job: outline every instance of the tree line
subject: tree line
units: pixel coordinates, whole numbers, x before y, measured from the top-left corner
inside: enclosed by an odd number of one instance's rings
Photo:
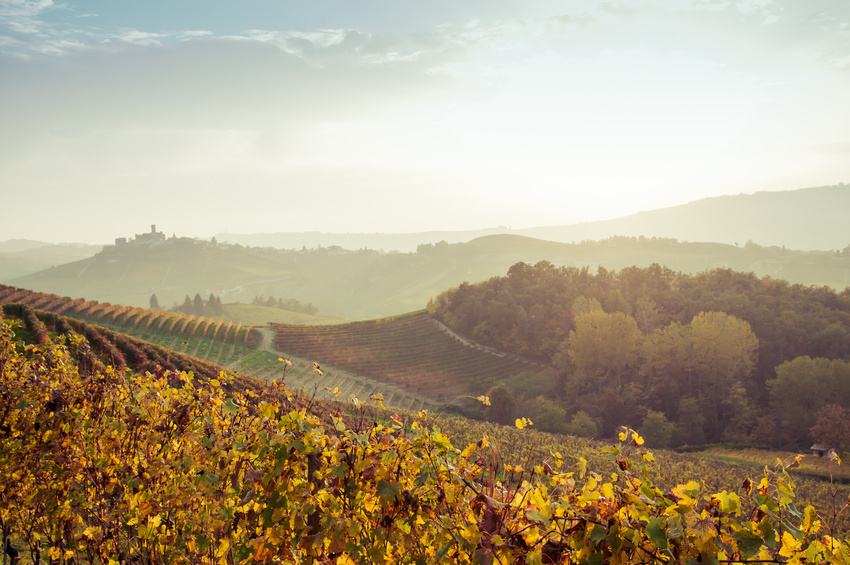
[[[741,444],[800,448],[817,439],[812,431],[820,411],[830,404],[850,405],[850,289],[839,293],[825,287],[803,286],[721,268],[694,275],[679,273],[655,264],[645,268],[631,267],[619,271],[555,266],[545,261],[532,265],[518,262],[506,275],[475,284],[465,283],[441,294],[429,303],[429,311],[456,331],[480,343],[552,364],[562,375],[549,391],[523,398],[528,383],[508,382],[492,396],[505,399],[506,407],[490,409],[493,419],[508,418],[519,409],[533,409],[551,429],[591,436],[610,435],[619,424],[643,430],[648,442],[661,446],[691,445],[723,441]]]
[[[312,315],[316,315],[320,309],[311,303],[303,303],[296,299],[292,298],[286,298],[270,296],[267,298],[262,295],[256,296],[252,299],[252,304],[294,312]]]
[[[211,293],[208,299],[204,300],[197,292],[193,299],[186,295],[183,302],[179,305],[172,308],[171,311],[189,315],[202,316],[214,316],[221,317],[224,313],[222,303],[220,298]],[[153,310],[160,310],[161,308],[156,294],[153,294],[150,299],[150,308]]]

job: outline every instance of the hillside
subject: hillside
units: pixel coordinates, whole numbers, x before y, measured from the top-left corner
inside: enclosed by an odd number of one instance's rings
[[[359,374],[373,375],[384,382],[391,383],[448,401],[457,396],[485,394],[492,387],[503,382],[522,382],[525,394],[552,394],[557,388],[556,371],[551,367],[482,347],[456,335],[424,311],[398,317],[327,326],[274,325],[276,349],[305,358],[319,360]]]
[[[71,243],[57,244],[28,240],[10,240],[0,243],[0,282],[2,282],[53,267],[91,257],[101,250],[101,246]]]
[[[300,232],[261,234],[215,234],[218,240],[250,246],[289,249],[338,246],[348,249],[373,249],[404,252],[414,252],[418,245],[441,242],[462,243],[487,235],[512,234],[565,243],[605,239],[615,236],[656,237],[695,242],[716,242],[731,245],[743,245],[749,240],[759,245],[808,250],[840,250],[850,245],[850,231],[847,226],[846,214],[850,207],[850,184],[793,190],[735,195],[707,198],[672,207],[640,212],[629,216],[608,220],[566,225],[513,229],[502,227],[483,230],[422,232],[393,234]]]
[[[847,222],[847,213],[850,209],[850,185],[838,185],[789,191],[767,192],[707,198],[679,206],[648,211],[617,219],[564,226],[540,227],[519,231],[524,235],[555,241],[566,242],[606,238],[614,235],[671,238],[688,241],[716,242],[734,245],[751,241],[763,246],[778,246],[791,249],[814,250],[840,250],[850,246],[850,229]]]
[[[248,323],[201,317],[66,298],[0,285],[0,304],[36,307],[44,320],[54,320],[57,313],[75,320],[96,324],[104,331],[125,333],[148,343],[265,380],[281,378],[283,368],[278,359],[282,355],[293,362],[286,373],[286,383],[294,390],[303,387],[321,398],[334,398],[329,392],[338,388],[345,399],[351,394],[366,398],[373,392],[383,392],[385,405],[408,409],[438,406],[452,401],[455,397],[483,394],[494,385],[502,382],[522,380],[526,394],[551,394],[557,386],[553,368],[481,347],[455,335],[423,311],[392,318],[345,324],[317,326],[275,324],[275,331],[264,329],[262,333]],[[325,368],[319,376],[312,370],[314,361]]]
[[[4,390],[0,450],[4,551],[14,564],[26,552],[24,562],[97,563],[126,561],[144,563],[275,563],[292,560],[327,563],[445,563],[520,562],[533,563],[756,562],[847,562],[846,521],[833,504],[847,494],[828,483],[789,475],[781,461],[772,468],[726,466],[645,449],[641,435],[624,429],[612,447],[532,431],[528,419],[517,420],[516,428],[487,426],[465,420],[317,402],[290,394],[278,383],[268,386],[226,373],[202,380],[185,373],[128,371],[92,363],[89,345],[69,327],[48,335],[30,311],[13,320],[0,319],[0,389]],[[72,337],[70,350],[59,345],[59,333]]]
[[[125,365],[125,359],[136,361],[134,367],[154,371],[159,367],[209,373],[209,367],[225,368],[264,381],[284,379],[291,391],[302,391],[319,399],[348,398],[352,395],[365,400],[374,392],[381,392],[385,406],[410,410],[433,409],[445,403],[445,392],[401,382],[386,371],[367,371],[321,350],[309,352],[275,348],[274,332],[266,328],[257,329],[249,322],[220,319],[63,297],[0,285],[0,303],[6,311],[15,313],[36,307],[36,315],[47,327],[41,328],[39,341],[46,341],[46,332],[70,324],[76,332],[86,336],[101,348],[107,348],[114,364]],[[460,374],[473,383],[487,381],[495,364],[504,365],[499,374],[517,374],[509,368],[524,365],[519,361],[506,363],[495,353],[484,353],[472,346],[456,344],[451,355],[445,355],[442,365],[436,355],[420,360],[432,365],[462,367]],[[425,333],[412,334],[392,320],[379,324],[388,338],[380,342],[404,349],[412,340],[455,342],[434,324],[424,324]],[[411,369],[403,364],[411,358],[402,355],[386,368],[409,373]],[[328,325],[312,329],[307,325],[290,326],[311,334],[327,332]],[[238,311],[277,310],[248,305]],[[546,374],[546,369],[532,368],[529,373]],[[323,370],[315,372],[313,362],[322,362]],[[118,340],[118,348],[107,347],[106,342]],[[279,362],[282,355],[288,360],[286,368]],[[202,365],[196,370],[193,360],[198,360]],[[423,312],[411,317],[421,321]],[[340,361],[341,365],[331,366],[331,361]],[[124,334],[132,338],[120,339]]]
[[[371,250],[351,251],[336,247],[296,251],[213,243],[174,237],[159,245],[129,245],[106,248],[95,256],[15,279],[8,284],[38,291],[136,306],[147,306],[153,292],[165,308],[182,303],[185,296],[216,294],[224,302],[248,303],[257,295],[288,297],[317,305],[320,315],[357,320],[391,316],[424,308],[430,298],[465,281],[482,281],[502,274],[516,262],[534,263],[543,259],[559,266],[617,269],[658,263],[677,271],[695,273],[714,268],[729,268],[787,280],[793,283],[827,285],[840,290],[850,283],[850,253],[806,252],[751,244],[740,246],[711,243],[686,243],[668,239],[618,238],[574,244],[559,243],[513,235],[490,235],[466,243],[422,245],[416,253],[382,253]]]

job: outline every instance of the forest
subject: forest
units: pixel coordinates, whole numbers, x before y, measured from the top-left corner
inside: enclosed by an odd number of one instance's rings
[[[428,303],[429,312],[459,333],[485,345],[552,364],[561,375],[550,394],[523,399],[524,382],[517,378],[491,391],[493,420],[509,421],[518,410],[535,409],[551,429],[607,438],[621,424],[641,430],[650,445],[672,447],[722,442],[746,446],[806,449],[815,441],[824,441],[846,450],[850,419],[840,406],[850,402],[850,289],[839,293],[827,287],[806,286],[721,268],[692,275],[655,265],[615,270],[562,267],[543,261],[535,264],[517,263],[505,275],[447,290]]]

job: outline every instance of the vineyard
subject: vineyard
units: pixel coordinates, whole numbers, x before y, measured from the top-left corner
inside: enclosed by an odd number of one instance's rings
[[[111,331],[130,335],[144,342],[264,380],[275,380],[281,377],[283,368],[278,356],[286,355],[292,364],[287,370],[287,386],[292,390],[301,390],[320,399],[330,399],[338,396],[366,398],[374,392],[381,391],[386,405],[413,411],[432,408],[438,405],[439,400],[422,391],[382,380],[380,374],[354,372],[345,365],[327,367],[320,373],[313,371],[313,362],[319,360],[322,365],[334,365],[328,358],[299,354],[293,350],[272,351],[268,346],[272,336],[264,336],[262,330],[236,322],[216,320],[204,317],[75,299],[0,285],[0,304],[21,304],[39,311],[96,324],[105,332]]]
[[[129,363],[142,357],[90,343],[58,317],[40,319],[29,306],[7,305],[12,321],[0,320],[0,391],[0,520],[5,558],[12,562],[64,564],[175,563],[458,563],[849,563],[850,551],[842,518],[847,494],[821,483],[822,497],[804,495],[809,485],[788,473],[799,460],[739,476],[725,475],[720,488],[710,484],[705,467],[687,457],[668,469],[675,456],[647,452],[638,433],[623,429],[613,447],[531,431],[528,419],[519,419],[513,429],[436,415],[388,412],[377,407],[329,405],[294,397],[278,382],[269,385],[224,372],[210,379],[193,378],[183,371],[126,371],[103,362],[121,353]]]
[[[531,383],[551,383],[556,375],[552,368],[473,344],[458,336],[436,321],[425,310],[401,316],[327,326],[302,326],[274,324],[276,348],[303,357],[320,360],[360,374],[373,375],[380,380],[426,393],[435,393],[443,401],[462,395],[478,395],[484,393],[496,384],[522,376],[524,381]]]
[[[106,325],[116,326],[129,333],[146,332],[172,335],[175,340],[206,339],[216,342],[244,346],[250,349],[256,349],[263,339],[259,332],[251,326],[245,327],[240,323],[217,321],[207,317],[174,313],[79,299],[32,291],[0,284],[0,304],[13,303],[23,304],[39,310]]]

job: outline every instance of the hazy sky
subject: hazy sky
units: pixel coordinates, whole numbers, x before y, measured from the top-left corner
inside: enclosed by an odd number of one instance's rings
[[[0,237],[100,243],[147,230],[152,222],[168,234],[207,236],[220,232],[328,231],[333,232],[391,232],[564,224],[618,216],[721,194],[790,189],[850,182],[850,3],[846,0],[429,0],[311,0],[307,2],[272,0],[0,0],[0,185],[3,197]]]

